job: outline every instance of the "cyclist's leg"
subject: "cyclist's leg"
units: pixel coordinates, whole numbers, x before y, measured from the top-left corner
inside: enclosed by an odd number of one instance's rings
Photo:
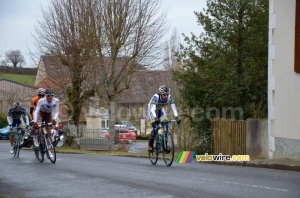
[[[159,128],[158,124],[155,123],[153,119],[151,124],[153,128],[150,135],[149,139],[148,150],[151,151],[153,150],[153,145],[154,139],[156,136],[158,132],[158,126]],[[158,118],[160,118],[162,116],[162,112],[161,110],[157,110],[156,113]]]
[[[165,110],[163,107],[162,111],[162,115],[160,119],[162,120],[163,124],[166,128],[166,131],[168,131],[168,122],[163,122],[164,121],[168,121],[167,115]],[[167,133],[165,133],[165,143],[167,143],[162,146],[164,146],[164,150],[167,149],[168,151],[168,140]]]
[[[15,133],[13,129],[11,129],[10,134],[10,145],[11,143],[10,153],[13,154],[13,150],[14,138],[15,136],[14,135]]]
[[[37,136],[36,132],[37,130],[37,126],[41,126],[42,122],[42,116],[40,112],[37,118],[36,126],[33,126],[32,129],[32,134],[33,140],[35,147],[38,147],[39,145]]]
[[[45,119],[43,119],[47,125],[46,124],[46,129],[48,137],[51,139],[52,135],[52,127],[53,129],[52,122],[52,114],[50,113],[43,113],[43,118]],[[51,145],[52,147],[51,143],[53,142],[49,142],[49,139],[47,139],[47,145]],[[48,125],[48,123],[51,123],[51,125]]]
[[[47,136],[48,136],[45,141],[47,147],[48,153],[48,157],[49,157],[51,162],[55,164],[56,158],[55,148],[53,147],[51,137],[52,137],[52,114],[50,113],[42,113],[43,117],[43,121],[45,121],[46,125]],[[48,123],[51,123],[51,124],[48,125]]]
[[[152,151],[153,147],[154,137],[155,139],[157,132],[158,134],[158,128],[157,130],[158,125],[154,122],[152,123],[151,124],[153,128],[150,135],[149,140],[148,150],[151,151]]]
[[[25,129],[22,128],[21,131],[20,142],[20,146],[23,146],[24,140]]]
[[[10,153],[13,154],[13,146],[15,139],[15,133],[14,129],[11,129],[10,134],[10,140],[11,146]],[[19,119],[14,119],[12,123],[12,127],[19,126],[19,125],[21,122],[21,120]]]

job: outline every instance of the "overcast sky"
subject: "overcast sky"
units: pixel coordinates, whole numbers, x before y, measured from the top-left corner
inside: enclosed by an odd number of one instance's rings
[[[5,58],[5,53],[10,50],[20,50],[26,59],[27,67],[36,67],[37,65],[31,60],[30,51],[35,53],[35,48],[33,43],[34,25],[36,25],[37,18],[41,18],[41,7],[46,8],[48,0],[0,0],[0,62]],[[177,30],[178,34],[184,33],[189,36],[191,31],[192,32],[199,35],[202,29],[197,23],[194,11],[200,12],[206,4],[206,0],[162,0],[163,9],[169,14],[167,19],[170,26],[170,32],[175,29]]]

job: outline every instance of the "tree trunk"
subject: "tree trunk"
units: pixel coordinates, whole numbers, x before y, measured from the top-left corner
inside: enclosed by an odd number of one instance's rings
[[[109,110],[108,108],[109,114],[109,138],[108,151],[114,151],[115,147],[115,116],[115,99],[116,98],[112,97],[111,96],[110,101],[108,104]]]

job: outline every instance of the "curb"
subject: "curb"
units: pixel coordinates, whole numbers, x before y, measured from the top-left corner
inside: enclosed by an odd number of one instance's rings
[[[274,161],[266,161],[258,160],[260,161],[256,161],[236,162],[216,161],[209,161],[203,162],[205,161],[199,162],[201,163],[210,164],[220,165],[239,166],[249,167],[264,168],[282,170],[295,171],[300,172],[300,162],[295,164],[281,163]],[[148,158],[148,156],[139,155],[135,155],[129,154],[123,155],[115,154],[117,155],[111,154],[105,155],[107,156],[114,156],[131,157]],[[86,153],[74,152],[76,151],[72,152],[57,151],[57,153],[76,154],[84,154]],[[195,162],[200,163],[195,160],[192,161]],[[92,153],[87,153],[90,154],[94,154]]]
[[[213,161],[215,162],[200,162],[203,163],[221,165],[226,165],[239,166],[250,167],[265,168],[281,170],[297,171],[300,172],[300,163],[299,165],[289,164],[285,164],[273,162],[262,162],[264,161],[256,162],[249,161],[245,162],[219,162]]]

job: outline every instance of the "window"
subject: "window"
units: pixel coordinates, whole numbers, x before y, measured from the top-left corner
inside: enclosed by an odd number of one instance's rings
[[[294,61],[295,59],[294,66],[294,71],[298,73],[300,73],[300,41],[300,0],[296,0],[295,21],[295,46]]]

